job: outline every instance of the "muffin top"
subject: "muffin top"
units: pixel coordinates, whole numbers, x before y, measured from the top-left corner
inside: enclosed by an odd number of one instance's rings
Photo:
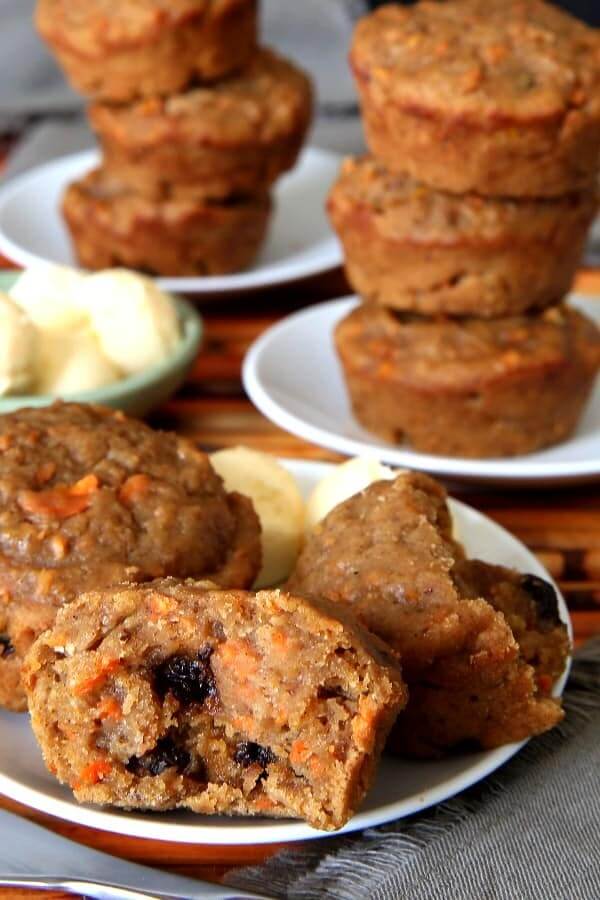
[[[147,147],[163,141],[192,142],[205,146],[228,147],[246,143],[254,145],[283,139],[308,126],[311,114],[312,96],[310,81],[300,69],[268,49],[262,49],[252,59],[248,66],[239,74],[209,86],[196,87],[184,93],[163,98],[155,97],[130,105],[116,106],[97,104],[91,108],[92,124],[100,130],[109,132],[112,139],[126,146]]]
[[[75,566],[91,570],[117,564],[136,568],[142,576],[209,574],[213,576],[225,567],[239,536],[240,496],[228,494],[206,455],[175,435],[158,432],[117,412],[94,406],[58,403],[49,407],[25,409],[0,417],[0,551],[6,563],[38,569],[63,569]],[[255,520],[256,539],[260,528]]]
[[[435,190],[407,175],[391,173],[374,158],[369,156],[358,159],[347,159],[344,163],[339,178],[330,195],[329,208],[333,216],[367,216],[376,220],[378,231],[388,239],[417,244],[434,244],[438,246],[451,246],[457,243],[496,244],[518,240],[553,241],[557,234],[570,233],[581,219],[586,223],[592,218],[599,199],[593,190],[557,198],[537,199],[483,198],[476,194],[457,195]]]
[[[36,12],[36,23],[44,35],[52,34],[52,39],[67,49],[84,57],[97,58],[104,50],[132,48],[158,39],[165,30],[194,19],[206,16],[215,17],[226,15],[236,7],[253,5],[254,0],[129,0],[125,3],[112,0],[38,0]]]
[[[541,121],[564,116],[574,109],[582,109],[595,116],[600,116],[600,33],[553,6],[538,0],[455,0],[448,2],[422,1],[411,7],[387,5],[362,20],[357,27],[351,52],[351,62],[359,81],[367,80],[373,97],[389,98],[417,116],[434,112],[450,118],[463,117],[476,123],[483,117],[496,127],[502,124],[502,116],[509,121]]]
[[[174,227],[201,221],[214,225],[220,222],[226,222],[266,215],[272,207],[269,194],[265,193],[250,197],[231,198],[225,203],[205,198],[196,198],[166,191],[164,197],[157,201],[136,192],[102,167],[87,173],[82,180],[71,183],[64,195],[63,206],[72,213],[81,205],[86,212],[90,203],[94,205],[94,224],[101,227],[109,221],[112,230],[125,233],[133,228],[143,231],[156,223],[161,223],[168,227]]]
[[[381,360],[381,376],[424,390],[444,389],[450,393],[479,388],[487,384],[545,370],[548,377],[568,364],[575,363],[593,374],[600,364],[600,331],[595,324],[573,309],[565,306],[554,307],[541,313],[492,319],[466,318],[459,320],[440,318],[424,318],[364,304],[355,310],[336,327],[336,342],[345,354],[352,355],[353,364],[378,371],[373,361]]]

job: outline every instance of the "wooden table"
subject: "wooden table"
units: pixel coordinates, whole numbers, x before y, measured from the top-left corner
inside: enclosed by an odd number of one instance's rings
[[[266,328],[293,309],[349,293],[341,271],[320,278],[260,295],[250,295],[226,306],[220,301],[204,305],[206,336],[204,347],[189,379],[179,394],[152,416],[152,424],[185,434],[206,450],[243,443],[281,456],[338,461],[341,457],[289,435],[268,422],[245,398],[240,379],[240,366],[248,346]],[[515,490],[465,487],[454,483],[448,485],[452,492],[509,529],[536,553],[560,584],[571,610],[577,644],[600,632],[600,485],[536,490]],[[275,846],[234,848],[190,846],[125,837],[70,824],[28,810],[0,797],[0,806],[19,813],[66,836],[115,855],[199,877],[216,880],[231,866],[259,862],[281,848]],[[575,289],[588,293],[600,293],[600,272],[581,272]],[[33,897],[33,892],[0,892],[0,896]],[[56,900],[63,894],[55,893],[45,895]]]

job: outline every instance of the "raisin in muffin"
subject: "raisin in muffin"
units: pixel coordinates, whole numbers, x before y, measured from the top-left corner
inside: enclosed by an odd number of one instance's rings
[[[531,308],[543,308],[567,294],[585,245],[587,232],[599,204],[594,190],[554,198],[532,199],[485,198],[475,194],[459,196],[434,190],[406,175],[391,174],[373,157],[346,161],[328,199],[329,216],[344,246],[346,271],[353,286],[363,298],[393,308],[429,315],[441,314],[494,317],[517,314]]]
[[[49,769],[72,788],[78,801],[129,808],[161,810],[183,807],[204,814],[218,813],[303,818],[316,828],[328,830],[343,826],[359,805],[373,778],[378,759],[390,727],[407,698],[400,674],[375,640],[355,624],[341,622],[327,607],[274,591],[255,594],[215,590],[205,583],[169,579],[146,586],[125,586],[87,594],[60,612],[54,627],[39,639],[28,656],[25,678],[34,729]]]
[[[212,80],[226,76],[247,64],[256,46],[257,0],[136,0],[132,3],[116,3],[112,0],[38,0],[36,15],[37,28],[56,56],[74,88],[84,94],[116,102],[124,102],[140,96],[167,95],[181,90],[192,80]]]
[[[371,150],[392,171],[406,172],[436,188],[459,193],[471,191],[496,196],[554,196],[587,188],[596,178],[600,145],[600,33],[542,0],[456,0],[445,3],[422,0],[414,6],[387,5],[358,23],[351,52],[351,62],[362,100],[367,140]]]
[[[569,306],[552,307],[540,313],[494,319],[428,319],[367,304],[357,307],[336,326],[335,341],[355,415],[366,428],[390,442],[406,441],[420,452],[459,457],[502,457],[527,453],[565,440],[575,429],[592,388],[600,361],[600,331],[594,323]]]
[[[0,704],[20,711],[26,704],[20,681],[22,658],[36,636],[52,625],[58,608],[84,591],[124,581],[146,581],[161,575],[206,576],[225,587],[248,587],[255,579],[261,564],[260,527],[250,500],[236,493],[228,494],[206,455],[175,435],[158,432],[117,412],[97,407],[57,403],[50,407],[22,410],[0,417],[0,633],[3,637],[0,658]]]
[[[224,81],[211,85],[195,86],[182,93],[163,98],[153,97],[128,105],[97,103],[90,108],[91,123],[103,144],[105,168],[133,189],[149,197],[160,198],[166,192],[184,199],[258,195],[268,191],[276,179],[295,164],[310,121],[312,102],[310,81],[298,68],[266,48],[256,54],[242,72]]]

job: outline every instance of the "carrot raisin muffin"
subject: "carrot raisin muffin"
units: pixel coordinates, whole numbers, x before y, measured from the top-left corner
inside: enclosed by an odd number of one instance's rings
[[[358,306],[336,326],[335,340],[355,414],[364,427],[393,443],[405,440],[421,452],[462,457],[501,457],[522,454],[562,441],[574,430],[593,385],[600,361],[600,332],[595,324],[573,309],[562,305],[534,314],[493,319],[430,319],[392,311],[373,305]]]
[[[453,577],[460,586],[461,593],[467,597],[484,597],[494,608],[503,614],[519,644],[521,657],[534,668],[540,692],[549,693],[553,684],[564,671],[570,651],[570,643],[567,629],[560,617],[557,594],[553,586],[548,582],[533,574],[523,574],[506,568],[481,561],[464,559],[457,562],[453,569]]]
[[[161,575],[206,576],[226,587],[248,587],[261,567],[260,526],[250,500],[236,493],[228,494],[206,455],[175,435],[157,432],[114,411],[96,407],[57,403],[50,407],[22,410],[0,417],[0,628],[2,651],[0,655],[0,704],[19,711],[26,704],[18,679],[23,656],[37,635],[52,625],[58,607],[83,591],[123,581],[145,581]]]
[[[531,619],[514,632],[502,611],[473,589],[477,577],[470,572],[468,591],[455,573],[456,565],[467,565],[463,548],[453,539],[451,518],[443,488],[428,476],[408,472],[391,481],[377,482],[332,510],[309,536],[288,584],[289,591],[310,598],[322,597],[351,611],[365,627],[388,643],[400,656],[410,700],[393,730],[389,747],[412,756],[438,756],[471,740],[481,747],[493,747],[550,729],[562,718],[560,702],[548,696],[548,684],[541,689],[534,668],[521,652],[517,636],[526,631],[535,631],[538,620],[528,608]],[[549,631],[547,647],[555,647],[555,638]],[[541,624],[537,629],[539,646],[543,645]]]
[[[427,314],[470,315],[488,317],[514,314],[553,303],[568,291],[584,248],[587,231],[597,211],[597,197],[592,190],[559,198],[531,199],[483,198],[474,194],[459,196],[437,191],[405,175],[390,174],[374,157],[346,161],[328,200],[330,218],[344,246],[348,277],[355,289],[366,299],[389,307]]]
[[[113,178],[103,169],[98,169],[70,185],[63,198],[63,212],[80,263],[88,269],[102,269],[121,265],[153,274],[174,276],[226,274],[244,269],[254,260],[266,235],[271,207],[269,196],[265,194],[250,198],[218,201],[166,197],[159,201],[143,197]]]
[[[162,197],[166,187],[170,195],[178,194],[183,198],[246,196],[266,193],[278,176],[294,165],[311,119],[311,89],[309,79],[296,67],[266,48],[255,55],[246,68],[236,76],[213,85],[195,86],[183,93],[164,98],[149,98],[130,105],[98,103],[90,108],[90,119],[103,144],[106,168],[133,189],[152,197]]]
[[[184,807],[197,812],[304,818],[315,828],[330,830],[343,826],[358,807],[372,781],[378,758],[392,723],[407,699],[399,671],[370,636],[355,624],[341,622],[326,606],[307,602],[278,591],[251,593],[214,590],[210,584],[169,579],[144,586],[127,585],[84,595],[59,612],[54,628],[42,635],[28,655],[24,676],[34,729],[50,771],[72,788],[78,801],[157,811]]]
[[[138,0],[121,4],[112,0],[37,0],[36,27],[55,54],[75,89],[85,94],[121,103],[140,96],[165,95],[182,90],[192,79],[211,80],[223,77],[245,65],[256,47],[256,0]]]
[[[462,595],[469,598],[483,597],[506,619],[519,646],[519,663],[502,683],[489,688],[473,687],[466,704],[453,688],[424,681],[411,685],[411,704],[397,722],[390,739],[390,747],[402,753],[423,757],[443,755],[448,749],[463,750],[470,747],[495,746],[509,732],[515,740],[527,737],[531,721],[550,721],[556,716],[557,706],[550,696],[556,680],[564,673],[570,651],[570,643],[566,626],[560,619],[557,596],[552,585],[535,575],[521,573],[477,560],[462,559],[456,562],[451,573]]]
[[[456,0],[446,3],[424,0],[411,7],[388,4],[358,23],[351,52],[351,62],[362,100],[367,140],[372,151],[392,171],[406,172],[436,188],[459,193],[471,191],[496,196],[554,196],[587,188],[596,177],[600,147],[600,33],[543,0]]]

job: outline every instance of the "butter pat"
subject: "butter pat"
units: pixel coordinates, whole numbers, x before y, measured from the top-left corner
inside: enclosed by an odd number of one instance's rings
[[[37,331],[27,316],[11,298],[5,294],[0,293],[0,395],[15,394],[27,392],[32,386],[34,374],[34,362],[37,351]]]
[[[9,293],[36,326],[41,330],[64,331],[85,326],[89,318],[87,312],[78,299],[78,292],[85,279],[84,275],[71,268],[48,264],[38,264],[23,272],[11,289]]]
[[[102,351],[108,359],[124,373],[133,374],[159,363],[171,355],[180,340],[180,329],[175,305],[172,298],[158,289],[152,280],[126,270],[115,269],[87,276],[77,288],[78,300],[89,316],[92,328],[98,337]]]
[[[103,387],[116,381],[121,377],[120,371],[103,353],[98,339],[90,329],[77,329],[70,332],[47,331],[41,334],[38,360],[36,389],[38,393],[64,397],[81,392]]]

